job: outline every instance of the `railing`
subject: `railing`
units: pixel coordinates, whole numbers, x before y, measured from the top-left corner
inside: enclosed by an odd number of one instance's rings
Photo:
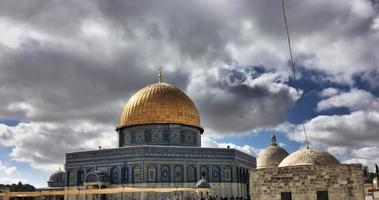
[[[93,189],[74,189],[56,190],[44,191],[22,192],[4,192],[0,193],[0,197],[4,200],[9,200],[10,197],[33,197],[50,196],[54,196],[77,195],[100,194],[107,194],[124,193],[147,192],[156,192],[160,193],[177,192],[183,192],[187,191],[198,192],[211,192],[211,189],[203,188],[199,189],[191,188],[173,188],[169,187],[167,188],[143,187],[118,187],[116,188]]]

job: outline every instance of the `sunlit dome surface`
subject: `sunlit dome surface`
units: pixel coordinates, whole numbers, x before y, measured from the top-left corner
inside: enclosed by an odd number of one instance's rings
[[[260,153],[258,158],[257,159],[257,169],[277,167],[283,159],[287,157],[289,154],[288,152],[279,146],[275,144],[272,144],[269,146]]]
[[[162,123],[168,123],[188,125],[200,128],[200,119],[198,111],[191,99],[182,91],[171,84],[161,82],[146,86],[133,95],[126,104],[121,115],[119,128],[135,125]]]
[[[279,165],[279,167],[297,166],[306,165],[336,165],[340,164],[338,160],[333,156],[327,152],[321,150],[306,148],[307,149],[302,149],[295,152],[286,157]]]

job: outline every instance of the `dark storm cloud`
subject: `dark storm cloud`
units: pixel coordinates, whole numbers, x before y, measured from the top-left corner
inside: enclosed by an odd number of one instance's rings
[[[274,126],[285,120],[286,113],[296,100],[295,90],[285,84],[287,78],[276,72],[259,72],[259,69],[249,69],[241,69],[240,71],[223,69],[219,74],[226,73],[229,75],[225,78],[217,79],[215,75],[209,74],[205,75],[199,85],[195,84],[190,86],[190,94],[195,93],[194,99],[197,104],[201,114],[203,124],[205,128],[209,128],[211,133],[221,134],[240,133],[246,133],[255,129],[260,129]],[[202,86],[207,84],[207,87]]]
[[[52,34],[66,36],[72,36],[78,33],[82,20],[88,17],[96,17],[96,5],[87,0],[81,1],[70,0],[66,1],[55,1],[35,0],[31,1],[25,0],[5,0],[0,2],[0,17],[5,18],[15,23],[21,23],[26,25],[30,28],[37,29]]]
[[[229,18],[230,10],[225,10],[218,12],[217,4],[212,7],[213,2],[208,5],[202,1],[188,1],[182,2],[169,0],[157,1],[141,0],[143,1],[127,1],[117,0],[115,1],[99,1],[98,7],[104,18],[114,25],[121,27],[124,34],[133,38],[142,30],[146,34],[148,38],[161,39],[179,50],[182,57],[196,60],[203,59],[212,62],[215,57],[220,58],[227,59],[228,55],[224,49],[227,43],[239,34],[238,26],[232,25],[238,21],[235,17],[231,23],[227,22],[232,20]],[[228,9],[235,9],[229,6]]]
[[[68,49],[47,44],[42,44],[37,41],[30,40],[25,42],[21,48],[4,54],[1,69],[0,82],[3,87],[2,92],[3,107],[1,107],[2,118],[13,118],[31,121],[35,120],[42,121],[61,121],[81,119],[85,118],[96,122],[117,123],[118,115],[121,111],[122,105],[127,99],[131,92],[145,85],[156,81],[156,71],[151,71],[143,67],[144,63],[139,52],[127,50],[115,53],[112,60],[105,59],[100,57],[94,57],[90,54],[79,54]],[[25,113],[9,111],[9,105],[18,102],[30,104],[36,111],[28,117]],[[165,74],[168,80],[177,83],[179,87],[185,85],[187,77],[176,71],[175,76],[170,73]]]
[[[140,0],[142,1],[125,1],[116,0],[112,1],[66,1],[62,2],[58,1],[2,1],[0,4],[0,16],[15,22],[21,22],[29,27],[37,29],[47,33],[67,37],[77,36],[80,31],[81,25],[86,19],[97,20],[112,27],[112,32],[120,37],[119,39],[136,39],[141,31],[147,38],[159,40],[162,39],[166,42],[178,48],[181,52],[182,56],[189,56],[193,59],[200,57],[207,59],[211,56],[227,56],[223,50],[228,41],[233,39],[235,35],[239,34],[238,26],[233,25],[239,19],[234,19],[228,24],[230,14],[229,9],[236,9],[236,8],[225,7],[219,9],[228,9],[220,12],[211,4],[207,5],[200,1],[179,2],[170,0],[158,1]],[[216,7],[218,5],[213,2]]]
[[[212,2],[207,5],[197,1],[191,1],[184,4],[173,1],[152,2],[148,1],[103,1],[92,3],[85,1],[79,3],[69,2],[53,2],[37,1],[33,3],[24,1],[20,6],[14,6],[14,2],[4,1],[1,6],[4,10],[3,16],[15,22],[20,22],[28,27],[35,29],[49,35],[57,36],[56,43],[49,41],[41,41],[26,38],[21,44],[19,48],[4,52],[2,56],[2,84],[7,86],[2,92],[5,102],[1,112],[4,118],[15,118],[27,121],[44,121],[91,120],[95,122],[116,123],[124,97],[142,86],[151,82],[156,72],[145,67],[152,62],[159,63],[159,50],[177,51],[168,61],[177,60],[174,70],[165,71],[166,80],[175,84],[184,90],[189,83],[187,78],[191,75],[186,67],[202,68],[211,63],[218,58],[222,61],[232,59],[224,49],[228,42],[237,40],[239,32],[239,21],[243,15],[237,12],[238,8]],[[81,28],[86,18],[92,18],[112,27],[110,43],[131,43],[144,46],[137,46],[114,48],[111,57],[107,57],[101,49],[88,49],[84,51],[77,51],[75,46],[61,44],[60,39],[65,39],[80,43],[80,34]],[[242,101],[247,98],[242,91],[238,93],[237,88],[228,88]],[[259,88],[255,92],[264,92],[265,88]],[[91,40],[90,44],[99,42]],[[192,66],[185,62],[191,61]],[[229,18],[232,14],[236,18]],[[232,104],[239,104],[234,100]],[[223,12],[218,11],[225,8]]]

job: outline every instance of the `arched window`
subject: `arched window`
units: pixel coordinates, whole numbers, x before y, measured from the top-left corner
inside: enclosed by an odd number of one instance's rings
[[[128,183],[129,179],[129,170],[127,166],[124,166],[122,169],[122,183]]]
[[[224,179],[227,183],[228,182],[232,181],[232,172],[231,167],[227,166],[224,168]]]
[[[70,181],[70,176],[72,172],[70,171],[72,170],[68,171],[67,170],[66,177],[66,186],[69,186],[71,182]]]
[[[219,182],[221,178],[220,173],[220,168],[218,166],[214,166],[212,169],[212,181],[215,182]]]
[[[243,183],[246,183],[247,181],[247,171],[244,167],[243,169]]]
[[[155,165],[150,165],[147,170],[148,178],[148,182],[156,182],[156,169]]]
[[[242,168],[238,168],[239,170],[238,169],[239,173],[238,178],[240,183],[242,183],[242,175],[243,177],[242,172]]]
[[[83,185],[84,177],[84,171],[81,169],[80,168],[77,172],[77,185],[79,186]]]
[[[68,174],[68,181],[69,185],[73,185],[72,186],[76,184],[76,174],[74,170],[70,170]]]
[[[201,177],[206,179],[207,181],[209,176],[208,175],[208,171],[207,166],[201,166],[200,171]]]
[[[141,167],[139,165],[135,165],[137,166],[134,166],[133,171],[133,182],[141,182],[142,177],[141,176]]]
[[[85,182],[90,183],[94,182],[93,183],[100,181],[99,180],[99,179],[96,173],[92,172],[93,173],[89,173],[86,177],[86,178]]]
[[[170,180],[170,171],[169,166],[162,166],[161,171],[161,182],[169,182]]]
[[[111,170],[111,183],[113,184],[117,184],[118,182],[119,175],[118,170],[118,168],[117,167],[113,167]]]
[[[249,178],[250,176],[248,168],[246,171],[246,178],[245,183],[249,183]]]
[[[174,171],[175,182],[183,182],[183,168],[180,166],[175,166]]]
[[[192,166],[192,165],[188,167],[187,170],[187,182],[196,182],[196,170],[195,166]]]

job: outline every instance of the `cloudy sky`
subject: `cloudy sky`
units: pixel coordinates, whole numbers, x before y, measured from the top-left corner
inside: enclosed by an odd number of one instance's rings
[[[326,150],[332,153],[342,162],[352,163],[359,162],[370,166],[379,159],[379,0],[286,0],[287,17],[290,29],[294,56],[299,79],[296,83],[291,76],[288,50],[280,0],[190,0],[186,1],[166,0],[111,0],[107,1],[85,0],[48,1],[42,0],[1,0],[0,8],[0,183],[11,183],[19,180],[39,186],[45,186],[50,173],[63,166],[66,152],[100,147],[117,147],[117,136],[114,130],[124,104],[131,95],[143,86],[157,81],[157,68],[164,65],[164,81],[175,85],[187,93],[198,107],[204,132],[202,146],[221,147],[228,145],[254,155],[269,144],[271,133],[276,132],[279,142],[291,153],[305,145],[300,126],[304,123],[312,147]],[[297,99],[295,86],[300,87],[301,99]]]

